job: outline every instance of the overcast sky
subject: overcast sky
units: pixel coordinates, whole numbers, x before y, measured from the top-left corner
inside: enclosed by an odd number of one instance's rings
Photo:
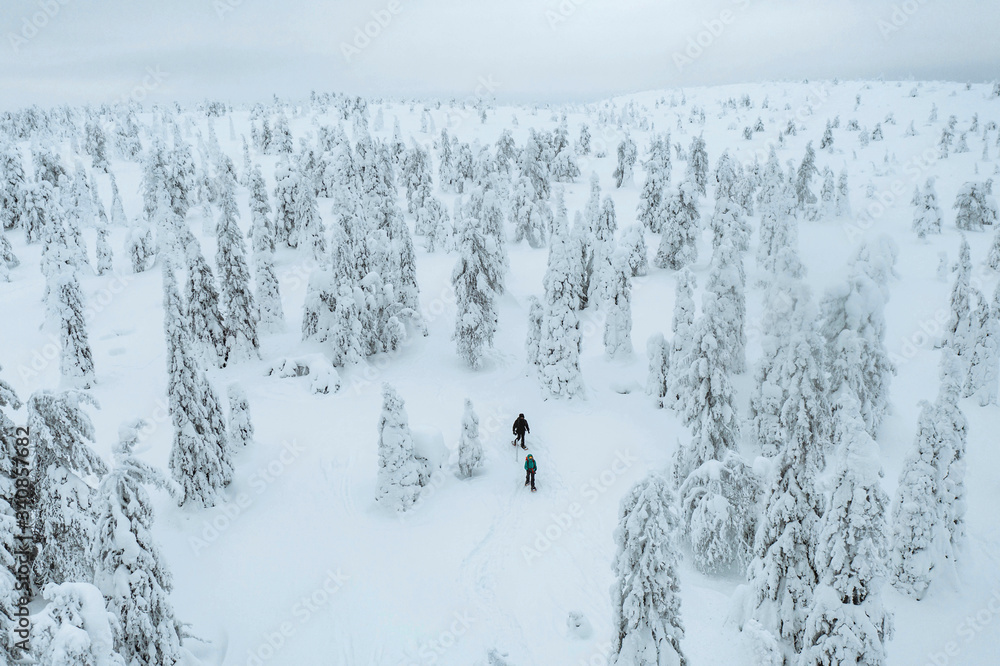
[[[944,79],[981,82],[1000,77],[1000,2],[989,0],[351,0],[0,0],[0,106],[8,108],[26,105],[109,101],[131,96],[148,101],[219,99],[244,102],[278,95],[305,96],[312,90],[395,96],[447,95],[462,98],[485,92],[510,100],[594,100],[620,93],[669,87],[782,79],[825,78]]]

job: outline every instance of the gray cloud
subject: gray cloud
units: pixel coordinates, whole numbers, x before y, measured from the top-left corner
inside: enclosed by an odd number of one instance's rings
[[[825,78],[892,78],[990,80],[1000,73],[999,3],[964,0],[703,0],[502,0],[365,0],[361,2],[288,0],[278,3],[261,0],[5,0],[0,7],[0,78],[4,107],[39,104],[94,102],[116,99],[140,82],[147,67],[157,67],[170,74],[148,99],[192,101],[208,97],[245,101],[279,95],[303,96],[315,89],[392,96],[470,96],[481,76],[501,82],[499,99],[589,100],[637,90],[780,79]]]

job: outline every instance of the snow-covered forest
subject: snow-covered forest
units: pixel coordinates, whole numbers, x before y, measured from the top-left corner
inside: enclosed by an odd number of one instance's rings
[[[1000,84],[831,80],[659,90],[585,103],[513,105],[491,99],[405,99],[324,93],[262,101],[31,107],[0,116],[0,664],[127,666],[198,664],[756,666],[990,664],[1000,648],[1000,405],[1000,219]],[[513,445],[512,422],[522,412],[530,424],[525,451]],[[537,463],[537,493],[521,482],[528,452]]]

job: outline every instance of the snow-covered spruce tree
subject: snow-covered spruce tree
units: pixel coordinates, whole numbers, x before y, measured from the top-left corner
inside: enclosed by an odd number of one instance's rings
[[[713,249],[718,248],[725,238],[729,240],[740,253],[749,250],[749,241],[751,230],[744,218],[740,208],[733,200],[727,197],[716,201],[716,206],[710,224],[713,236]]]
[[[788,347],[795,333],[805,333],[815,341],[812,348],[819,356],[810,360],[819,376],[826,371],[822,356],[823,344],[814,327],[815,310],[810,304],[810,291],[802,280],[803,270],[793,249],[785,248],[777,262],[775,278],[765,291],[763,316],[760,325],[762,354],[754,374],[754,388],[751,394],[749,408],[749,421],[753,441],[757,442],[763,455],[774,458],[779,452],[786,436],[781,424],[781,412],[787,396],[784,387],[789,379],[782,374],[794,369],[796,365],[789,362],[788,354],[801,351],[795,347]]]
[[[328,340],[331,346],[331,362],[336,366],[340,367],[358,364],[365,358],[365,348],[362,339],[362,312],[358,304],[354,290],[348,284],[341,284],[336,293],[336,303],[333,313],[333,320]]]
[[[274,267],[273,255],[269,252],[255,252],[252,257],[256,289],[255,296],[259,310],[258,333],[264,333],[279,332],[285,329],[285,321],[278,280]]]
[[[720,315],[720,326],[716,333],[718,343],[724,356],[724,365],[730,374],[742,374],[746,369],[746,338],[744,330],[746,317],[745,276],[742,255],[727,238],[714,252],[708,282],[706,289],[716,295],[716,302]]]
[[[817,528],[815,565],[820,579],[804,629],[802,664],[829,664],[860,663],[878,666],[886,663],[885,643],[891,638],[893,630],[892,615],[882,604],[880,590],[886,569],[888,549],[886,513],[889,501],[879,481],[882,474],[878,446],[867,432],[855,398],[848,391],[841,396],[836,415],[835,437],[837,450],[830,500]]]
[[[23,206],[20,220],[25,234],[26,243],[35,243],[41,241],[46,232],[46,228],[55,220],[61,220],[63,214],[59,199],[52,185],[47,180],[39,180],[32,182],[26,182],[22,191]]]
[[[630,135],[627,133],[618,146],[617,151],[618,163],[613,175],[616,183],[616,187],[620,188],[633,182],[633,176],[634,168],[638,155],[636,146]]]
[[[564,208],[560,207],[559,213],[554,220],[552,234],[550,240],[547,267],[543,280],[547,303],[559,301],[574,309],[578,306],[582,296],[582,286],[579,281],[582,273],[581,254],[568,229]]]
[[[754,559],[747,571],[752,591],[753,617],[768,631],[787,643],[797,652],[801,650],[805,620],[818,579],[815,564],[816,527],[822,512],[822,498],[815,485],[826,451],[830,449],[831,415],[822,363],[822,342],[818,335],[802,328],[788,342],[783,373],[787,378],[787,395],[781,407],[779,424],[786,435],[774,463],[774,474],[764,493],[763,512],[759,519],[754,544]]]
[[[551,239],[547,270],[543,282],[545,289],[545,304],[533,304],[529,317],[529,331],[526,346],[529,362],[536,368],[540,383],[554,396],[569,397],[582,394],[583,388],[579,367],[580,332],[578,319],[574,311],[579,302],[582,289],[578,283],[580,273],[578,247],[567,234],[564,213],[560,212],[555,221]]]
[[[670,140],[669,135],[654,135],[649,146],[647,160],[643,162],[646,172],[646,179],[643,186],[638,207],[638,221],[653,233],[660,233],[666,206],[665,190],[670,184],[671,173],[670,150]]]
[[[82,407],[87,404],[96,406],[96,402],[87,394],[77,391],[57,393],[44,390],[33,393],[27,403],[27,425],[33,439],[34,459],[29,475],[35,493],[27,508],[38,551],[32,564],[33,584],[39,588],[48,583],[93,579],[93,563],[88,553],[94,534],[94,519],[92,509],[94,491],[84,479],[90,475],[103,476],[107,470],[106,465],[87,443],[94,441],[94,425]]]
[[[109,221],[106,209],[100,196],[96,178],[91,171],[89,178],[89,183],[88,188],[91,198],[91,202],[94,212],[96,220],[96,227],[108,227]]]
[[[592,236],[595,232],[601,207],[601,192],[599,176],[596,172],[592,172],[590,180],[590,193],[584,211],[584,222],[588,231]]]
[[[386,252],[379,260],[378,271],[382,279],[391,286],[409,321],[426,334],[425,326],[419,315],[419,287],[416,280],[415,254],[412,238],[401,209],[396,202],[397,198],[390,157],[384,146],[377,149],[359,149],[359,161],[362,166],[362,187],[365,193],[361,200],[361,211],[381,237],[376,252]],[[488,191],[482,198],[481,220],[484,233],[495,237],[499,260],[506,270],[506,251],[504,243],[502,212],[498,221],[495,200]],[[370,162],[372,166],[369,170],[365,165]],[[503,291],[501,278],[499,292]]]
[[[1000,225],[994,235],[994,238],[989,251],[986,262],[991,269],[995,271],[1000,271]]]
[[[142,152],[142,146],[140,138],[140,131],[134,110],[130,109],[126,112],[121,112],[116,120],[113,140],[115,149],[118,155],[128,160],[137,160]]]
[[[525,239],[532,248],[539,248],[544,247],[546,238],[546,220],[541,208],[541,204],[537,200],[530,179],[522,175],[515,183],[513,198],[511,203],[512,211],[511,215],[515,228],[514,242],[518,243]]]
[[[845,167],[840,172],[838,178],[837,189],[835,199],[835,212],[837,216],[847,216],[851,214],[851,210],[848,181],[848,175]]]
[[[937,196],[932,178],[928,178],[924,189],[920,195],[920,200],[917,206],[914,217],[913,228],[919,238],[923,239],[929,234],[937,234],[941,233],[942,214],[937,202]]]
[[[140,273],[146,271],[152,266],[155,255],[155,245],[151,227],[137,220],[127,229],[124,248],[129,257],[133,273]]]
[[[671,330],[673,334],[671,345],[667,382],[667,393],[664,403],[665,407],[681,409],[681,401],[680,384],[688,369],[681,366],[680,361],[687,353],[693,343],[694,326],[696,317],[696,306],[694,300],[694,291],[697,287],[695,276],[686,268],[679,274],[675,290],[675,299]]]
[[[483,464],[483,450],[479,435],[479,419],[474,410],[471,400],[465,399],[462,421],[462,429],[458,449],[458,465],[460,475],[465,478],[472,477]]]
[[[649,270],[648,251],[642,226],[633,223],[623,231],[620,241],[620,248],[626,253],[631,277],[646,276]]]
[[[167,206],[170,201],[170,193],[167,187],[170,169],[167,152],[160,138],[156,138],[143,157],[142,166],[141,188],[143,203],[143,214],[146,222],[151,223],[156,219],[157,209],[162,206],[160,198],[166,196]]]
[[[970,299],[971,289],[970,285],[971,275],[971,258],[969,246],[967,240],[963,237],[958,259],[955,281],[952,288],[950,300],[951,314],[945,330],[944,341],[949,344],[959,357],[967,360],[971,352],[970,344],[971,330],[971,303]]]
[[[72,219],[78,227],[93,227],[97,219],[97,215],[87,173],[81,162],[77,160],[74,174],[64,186],[61,179],[59,189],[64,198],[64,208],[67,213],[67,220]]]
[[[713,175],[716,185],[714,196],[717,208],[720,201],[730,200],[735,203],[740,197],[741,182],[742,180],[738,171],[742,168],[729,154],[727,149],[720,157]]]
[[[83,296],[75,272],[71,269],[67,268],[60,271],[54,278],[59,312],[61,357],[60,366],[61,375],[72,382],[88,388],[94,381],[94,365],[88,337]]]
[[[505,282],[506,276],[509,271],[509,258],[507,250],[504,209],[500,194],[494,187],[489,187],[483,191],[483,198],[480,218],[483,232],[489,243],[495,266],[498,271],[497,288],[497,293],[501,295],[506,291]],[[547,222],[547,226],[551,226],[552,214],[543,203],[538,206]],[[415,266],[411,272],[412,290],[416,290]],[[470,205],[474,206],[478,187],[470,195]],[[408,235],[408,231],[403,225],[402,230]],[[416,307],[415,301],[410,307]]]
[[[756,257],[758,267],[769,273],[775,273],[777,257],[783,248],[796,246],[797,240],[797,228],[785,194],[784,175],[773,148],[772,148],[761,179],[761,187],[757,197],[758,208],[761,216],[759,231],[759,239]]]
[[[968,424],[965,416],[958,404],[961,397],[965,371],[961,362],[951,349],[946,347],[942,353],[941,359],[939,392],[935,403],[939,441],[939,452],[937,458],[941,463],[939,469],[941,481],[939,488],[939,505],[942,509],[944,527],[947,537],[942,543],[944,557],[951,566],[955,566],[964,547],[966,538],[965,521],[966,504],[965,499],[966,450],[967,444]]]
[[[450,222],[450,217],[446,209],[439,199],[429,193],[423,197],[424,205],[416,211],[416,224],[426,230],[426,241],[425,248],[428,252],[432,253],[445,246],[448,237]]]
[[[612,639],[612,653],[608,662],[614,666],[686,666],[687,662],[680,644],[685,634],[680,615],[681,603],[677,568],[679,563],[677,541],[678,521],[675,511],[675,498],[665,478],[653,473],[635,485],[622,500],[619,509],[619,523],[615,533],[617,549],[614,565],[616,580],[612,588],[615,634]]]
[[[294,221],[291,229],[286,229],[287,235],[287,243],[294,248],[303,245],[310,247],[314,261],[320,261],[326,256],[326,232],[318,208],[313,184],[300,170],[300,174],[296,179],[293,195],[293,205]]]
[[[518,160],[521,173],[529,178],[536,197],[540,200],[545,200],[549,198],[551,191],[551,166],[554,161],[554,155],[551,147],[545,137],[532,128],[521,152]]]
[[[707,194],[707,188],[709,164],[705,141],[701,135],[693,138],[688,153],[688,162],[685,177],[686,180],[690,180],[694,186],[692,192],[704,196]]]
[[[61,178],[67,176],[67,171],[53,145],[48,140],[38,145],[31,145],[31,159],[35,169],[35,181],[44,180],[50,183],[53,187],[57,187]]]
[[[992,195],[992,180],[984,182],[967,182],[959,189],[953,208],[956,212],[956,225],[958,229],[966,231],[981,231],[986,226],[992,226],[998,222],[998,210],[997,205]]]
[[[980,297],[978,305],[972,316],[973,326],[972,338],[974,342],[967,375],[964,394],[968,396],[976,395],[981,406],[997,404],[998,394],[998,375],[1000,375],[1000,285],[994,292],[992,302],[987,302],[985,298]]]
[[[727,364],[729,355],[720,340],[725,339],[725,314],[714,292],[707,291],[703,294],[702,315],[693,326],[690,346],[679,355],[671,358],[671,364],[685,369],[678,375],[678,384],[672,389],[677,392],[684,423],[691,429],[691,440],[677,449],[674,465],[674,483],[679,487],[691,472],[709,460],[722,460],[727,451],[735,449],[738,441],[739,427],[734,402],[734,391],[729,379]]]
[[[246,446],[254,440],[254,427],[250,417],[249,404],[245,391],[236,383],[230,383],[227,389],[229,408],[227,424],[230,445],[233,450],[238,450]]]
[[[96,271],[98,275],[105,275],[109,273],[113,270],[113,254],[108,238],[109,234],[108,229],[105,223],[101,223],[96,230],[96,252],[97,258]]]
[[[109,172],[112,192],[112,201],[110,209],[110,223],[114,226],[122,227],[127,225],[127,219],[124,210],[114,174]]]
[[[851,274],[846,283],[828,290],[821,304],[822,316],[822,331],[827,343],[827,360],[830,377],[830,391],[835,394],[843,387],[849,388],[859,400],[861,412],[871,435],[875,437],[888,409],[889,385],[896,368],[889,358],[885,345],[885,321],[884,314],[886,290],[870,277],[869,273],[875,274],[878,269],[872,262],[862,259],[855,262],[851,269]]]
[[[579,137],[576,144],[576,152],[580,155],[591,155],[591,143],[592,135],[589,126],[585,123],[581,125]]]
[[[166,175],[165,188],[170,195],[171,205],[176,217],[183,220],[191,207],[192,192],[195,188],[194,175],[194,166],[190,148],[181,136],[179,127],[175,125],[173,150],[168,153],[166,157],[168,165]],[[228,157],[219,160],[224,163],[235,179],[235,171]]]
[[[826,127],[819,146],[820,150],[828,149],[832,154],[833,150],[834,139],[832,131],[831,121],[827,120]]]
[[[807,219],[815,219],[818,212],[816,208],[817,198],[811,189],[811,182],[813,177],[819,174],[815,161],[815,152],[810,141],[806,148],[806,152],[796,174],[795,189],[797,208],[804,214]]]
[[[497,327],[496,300],[499,294],[499,284],[501,277],[501,268],[493,237],[485,235],[481,219],[472,216],[471,211],[461,219],[462,226],[458,231],[459,259],[452,273],[452,283],[456,296],[456,323],[453,335],[460,356],[473,370],[481,367],[484,348],[492,348],[494,335]]]
[[[670,366],[670,355],[671,349],[662,333],[655,333],[648,339],[647,344],[648,373],[647,377],[646,392],[653,397],[657,407],[664,407],[664,401],[668,391],[668,381]]]
[[[205,506],[213,506],[220,491],[231,482],[233,469],[225,425],[217,397],[191,352],[191,342],[185,305],[181,298],[172,268],[168,263],[164,266],[163,281],[164,327],[167,351],[168,402],[174,433],[169,465],[172,476],[181,488],[180,505],[195,503]]]
[[[399,176],[402,185],[405,189],[408,213],[415,214],[424,203],[424,197],[430,193],[432,179],[429,153],[418,143],[414,142],[412,147],[405,151],[400,169]],[[416,235],[424,235],[424,231],[418,226],[415,231]]]
[[[455,172],[455,162],[457,157],[454,153],[452,142],[454,139],[448,135],[447,128],[442,128],[439,140],[436,144],[439,150],[438,170],[439,184],[442,190],[452,192],[456,191],[455,184],[456,179]]]
[[[631,355],[633,349],[631,339],[632,320],[631,307],[631,272],[628,262],[628,255],[622,251],[616,251],[612,258],[611,269],[605,273],[605,310],[606,314],[603,339],[606,353],[609,358],[617,358]]]
[[[278,154],[291,154],[294,149],[294,144],[289,127],[287,118],[283,111],[278,113],[277,119],[275,119],[271,141],[271,152]]]
[[[820,200],[819,211],[822,216],[832,216],[835,212],[836,208],[835,203],[836,193],[836,189],[833,171],[829,167],[825,167],[822,174],[822,183],[820,195]]]
[[[557,300],[547,304],[544,309],[538,356],[538,378],[543,388],[553,397],[575,397],[584,395],[584,388],[579,365],[579,357],[581,342],[579,320],[574,310],[565,301]]]
[[[53,217],[43,230],[40,269],[45,279],[43,298],[48,318],[54,321],[60,320],[64,308],[59,300],[61,284],[71,276],[75,276],[79,265],[77,252],[70,246],[72,242],[62,218]]]
[[[653,264],[659,268],[668,268],[672,270],[679,270],[697,260],[697,240],[700,223],[700,215],[698,211],[695,190],[696,184],[690,180],[684,180],[677,189],[670,194],[667,207],[667,214],[661,230],[661,241]]]
[[[126,662],[115,649],[114,635],[121,630],[114,614],[108,611],[101,591],[88,582],[67,582],[47,585],[43,591],[43,597],[49,602],[42,611],[32,617],[30,641],[38,666],[65,666],[69,664],[92,666],[126,666]]]
[[[533,371],[537,370],[540,363],[540,348],[544,314],[544,307],[537,297],[529,296],[529,303],[528,330],[525,345],[527,366]]]
[[[938,503],[940,498],[940,470],[941,462],[938,458],[940,442],[937,424],[937,409],[926,401],[921,403],[915,442],[905,458],[892,507],[892,524],[890,582],[899,591],[919,600],[923,597],[940,563],[936,542],[947,538],[943,533],[941,510]]]
[[[68,200],[63,204],[64,215],[59,225],[62,229],[57,233],[64,233],[66,237],[66,246],[72,254],[72,264],[79,268],[90,265],[86,246],[81,231],[81,221],[83,217],[79,205],[72,201],[73,195],[71,194],[63,198]],[[68,188],[73,186],[68,183],[66,188],[57,188],[64,192],[72,192]],[[92,221],[87,219],[88,225]]]
[[[577,257],[573,262],[575,273],[574,281],[579,287],[579,302],[572,307],[576,310],[583,310],[589,305],[588,296],[590,289],[590,283],[593,278],[593,233],[583,215],[578,210],[574,216],[574,221],[570,233],[570,242]]]
[[[292,165],[285,159],[277,163],[275,167],[274,211],[274,242],[280,242],[289,247],[295,247],[298,235],[293,233],[297,220],[295,199],[298,182],[298,177]]]
[[[227,178],[220,194],[221,213],[217,225],[217,248],[216,261],[225,304],[226,342],[225,364],[259,357],[259,341],[257,331],[259,312],[250,285],[250,276],[245,257],[246,251],[245,242],[237,221],[238,213],[233,192],[235,183]]]
[[[679,490],[683,531],[691,547],[696,567],[705,574],[728,573],[734,568],[746,568],[751,558],[756,524],[756,504],[759,491],[757,478],[736,452],[727,452],[722,460],[709,460],[690,473]]]
[[[418,500],[421,490],[430,481],[430,470],[427,461],[415,455],[404,402],[393,387],[383,383],[383,405],[379,423],[377,491],[376,500],[382,505],[401,513],[411,509]]]
[[[270,216],[272,211],[269,201],[264,180],[261,172],[260,165],[255,165],[249,176],[248,184],[251,219],[251,224],[248,236],[251,240],[254,253],[263,252],[273,252],[275,248],[275,228]]]
[[[0,281],[9,281],[10,277],[10,270],[17,267],[20,263],[13,251],[13,249],[5,234],[0,234]]]
[[[182,239],[186,236],[187,228],[183,218],[178,215],[171,205],[169,192],[163,187],[157,187],[154,192],[155,200],[152,217],[147,219],[144,223],[155,230],[155,250],[158,255],[165,257],[177,258],[182,256],[183,246]]]
[[[221,367],[225,364],[226,344],[226,331],[219,303],[219,293],[213,272],[202,254],[198,242],[194,241],[187,246],[188,263],[185,300],[188,305],[188,314],[190,318],[188,325],[192,341],[210,364],[215,367]]]
[[[25,187],[27,186],[23,164],[20,153],[12,143],[5,141],[0,141],[0,229],[11,229],[22,226],[25,209]]]
[[[615,270],[614,263],[615,241],[614,237],[617,230],[617,222],[615,209],[613,201],[610,197],[605,197],[596,218],[593,230],[593,263],[592,276],[589,286],[588,302],[592,302],[601,307],[605,307],[610,296],[607,289],[611,282],[611,276]]]
[[[760,186],[760,176],[761,168],[759,162],[755,157],[754,163],[746,168],[740,164],[736,162],[737,182],[733,200],[739,207],[743,215],[748,217],[755,215],[754,200],[757,190]],[[748,226],[747,235],[749,236],[750,230]]]
[[[128,664],[135,666],[171,666],[180,660],[181,633],[167,596],[172,586],[171,575],[151,534],[153,511],[146,486],[173,490],[170,480],[160,471],[136,459],[132,453],[138,437],[137,430],[146,424],[139,420],[119,428],[119,441],[114,450],[115,466],[98,488],[96,539],[93,544],[92,555],[96,564],[95,583],[108,601],[109,609],[117,621],[116,648]]]
[[[553,153],[551,172],[553,180],[557,182],[574,182],[581,174],[579,167],[576,162],[576,153],[569,141],[566,115],[563,114],[559,125],[551,135],[550,147]]]

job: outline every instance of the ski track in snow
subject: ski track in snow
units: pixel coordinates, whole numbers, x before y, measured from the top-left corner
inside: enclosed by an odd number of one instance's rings
[[[491,628],[491,643],[482,646],[484,651],[494,647],[509,651],[518,645],[520,649],[531,649],[524,628],[514,612],[504,612],[496,591],[499,570],[504,564],[503,553],[511,550],[513,544],[520,543],[521,521],[525,513],[533,511],[539,503],[550,503],[566,494],[567,486],[555,465],[546,467],[545,475],[536,480],[537,492],[533,493],[523,483],[520,476],[511,491],[504,496],[497,496],[491,524],[483,538],[471,549],[462,561],[460,578],[470,604],[478,610]],[[524,456],[530,453],[548,453],[548,447],[543,438],[527,436],[528,450],[502,443],[498,445],[513,448],[522,473]],[[527,663],[542,663],[532,660]],[[506,631],[498,631],[501,626]]]
[[[462,562],[461,575],[463,586],[469,596],[469,601],[487,621],[495,634],[500,626],[510,630],[501,634],[511,641],[511,631],[517,638],[517,644],[524,644],[524,630],[517,618],[500,610],[496,592],[496,568],[500,562],[499,551],[507,547],[516,531],[517,518],[526,505],[523,489],[517,488],[504,498],[498,498],[493,520],[485,536],[472,549]],[[495,646],[484,645],[484,650]]]

